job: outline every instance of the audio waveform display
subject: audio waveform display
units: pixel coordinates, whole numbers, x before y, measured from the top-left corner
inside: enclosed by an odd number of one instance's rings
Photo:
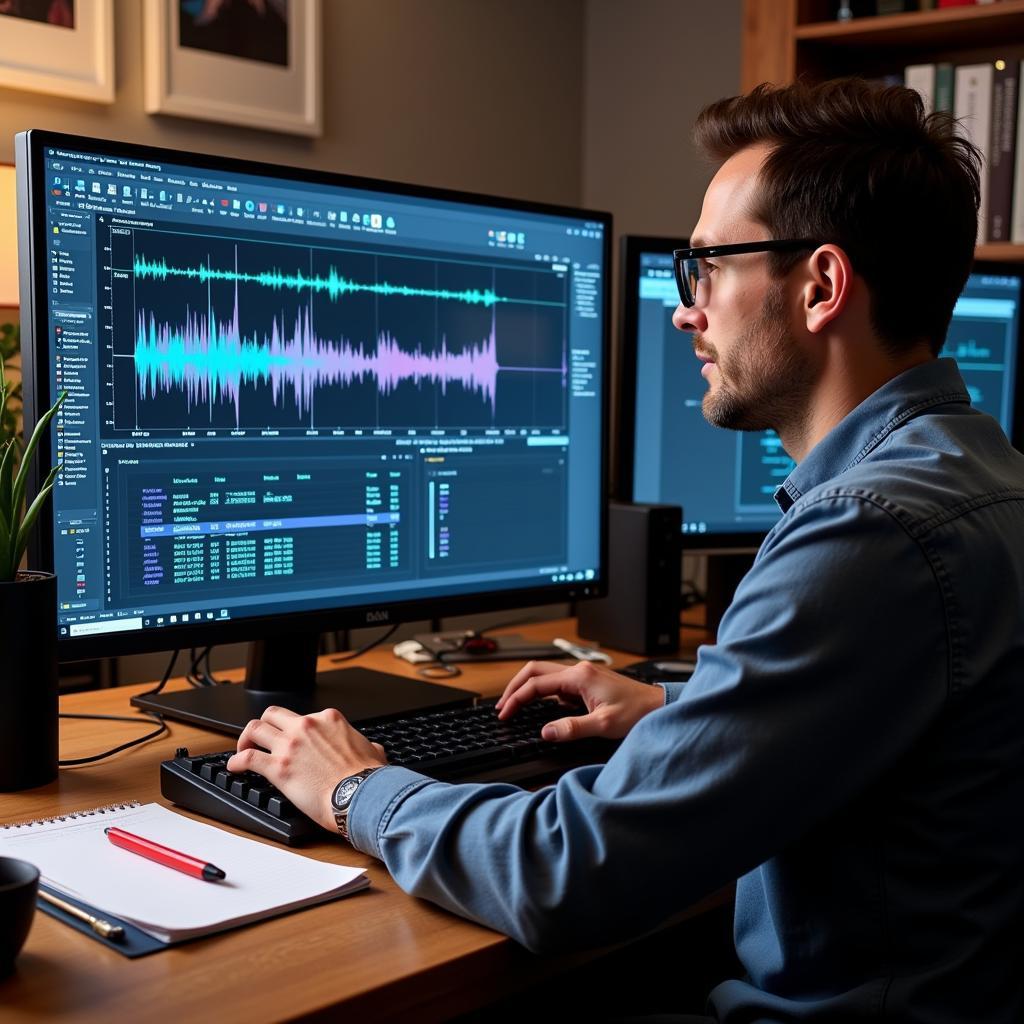
[[[325,276],[313,275],[307,276],[300,271],[286,273],[278,269],[254,272],[216,268],[206,265],[179,267],[169,265],[163,260],[151,260],[139,255],[134,262],[134,271],[137,277],[164,280],[174,277],[197,280],[201,282],[218,281],[237,283],[251,283],[274,289],[310,290],[327,293],[333,300],[345,294],[362,292],[387,296],[421,297],[462,302],[473,305],[493,306],[498,303],[518,300],[497,295],[493,290],[472,288],[460,290],[419,287],[395,284],[386,281],[373,283],[355,281],[342,275],[332,266]]]
[[[570,308],[568,278],[549,267],[497,255],[488,261],[266,242],[260,239],[119,227],[110,233],[111,425],[115,430],[298,429],[567,428],[569,409],[566,321]]]
[[[497,375],[502,369],[535,372],[560,373],[565,384],[567,368],[500,367],[498,363],[493,319],[488,337],[459,351],[450,351],[445,337],[438,351],[426,352],[419,344],[412,350],[403,349],[389,332],[381,331],[370,351],[343,338],[336,342],[315,335],[308,308],[299,313],[288,337],[282,324],[274,317],[269,337],[243,336],[239,322],[237,292],[231,319],[220,322],[213,314],[188,313],[182,327],[157,322],[154,315],[140,312],[134,354],[139,396],[142,401],[177,388],[185,393],[189,409],[229,401],[234,408],[236,426],[241,422],[240,397],[243,385],[268,385],[275,405],[281,404],[284,389],[289,387],[300,418],[312,411],[314,389],[373,380],[380,395],[390,395],[402,381],[439,386],[443,396],[453,382],[476,394],[495,411]]]

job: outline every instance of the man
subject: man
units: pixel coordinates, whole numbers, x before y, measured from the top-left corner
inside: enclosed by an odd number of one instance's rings
[[[737,430],[775,428],[798,465],[776,495],[783,517],[768,536],[689,684],[646,687],[594,666],[527,665],[510,683],[499,704],[502,717],[546,694],[584,701],[589,714],[545,727],[559,739],[591,734],[625,738],[607,766],[578,769],[539,793],[504,785],[448,785],[393,766],[334,711],[303,718],[275,708],[247,727],[229,767],[264,773],[325,828],[336,827],[332,792],[348,776],[338,817],[357,848],[382,858],[402,888],[507,933],[534,950],[601,944],[643,934],[702,896],[738,877],[735,940],[748,977],[716,987],[709,1006],[721,1021],[1018,1021],[1023,1018],[1018,960],[1024,886],[1024,462],[992,419],[973,410],[954,361],[936,359],[974,256],[980,158],[940,114],[925,119],[916,93],[848,80],[758,91],[711,105],[697,121],[697,142],[721,164],[708,189],[691,250],[676,254],[681,300],[673,322],[691,335],[708,387],[703,409],[710,422]]]

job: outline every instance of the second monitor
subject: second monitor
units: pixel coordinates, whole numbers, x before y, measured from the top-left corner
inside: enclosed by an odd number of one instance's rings
[[[685,239],[627,236],[623,239],[619,387],[615,491],[621,500],[682,505],[685,550],[721,556],[743,552],[749,557],[781,515],[772,495],[794,466],[774,431],[740,432],[713,427],[704,419],[701,406],[706,387],[688,335],[675,330],[670,319],[679,301],[672,265],[672,249],[685,246]],[[1021,448],[1020,353],[1021,305],[1024,294],[1024,266],[978,260],[956,305],[942,355],[956,358],[974,406],[996,417],[1009,437]],[[744,559],[733,560],[742,569]]]
[[[706,388],[688,336],[672,327],[671,316],[679,301],[672,268],[672,250],[685,242],[666,238],[627,236],[624,246],[619,421],[617,462],[619,494],[627,500],[681,504],[686,512],[683,527],[688,549],[732,548],[756,545],[780,516],[772,495],[794,466],[774,431],[745,432],[725,430],[708,424],[700,408]],[[957,359],[974,406],[994,416],[1012,439],[1018,403],[1017,382],[1024,268],[1015,265],[978,261],[956,306],[942,355]]]

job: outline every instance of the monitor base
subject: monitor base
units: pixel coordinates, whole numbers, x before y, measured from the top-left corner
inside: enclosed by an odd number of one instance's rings
[[[219,732],[238,735],[249,721],[260,717],[267,706],[278,705],[306,715],[330,707],[338,708],[353,723],[381,717],[395,717],[424,710],[468,705],[479,695],[470,691],[363,668],[354,667],[317,673],[315,687],[305,692],[250,689],[246,686],[229,684],[132,697],[131,704],[138,708]]]

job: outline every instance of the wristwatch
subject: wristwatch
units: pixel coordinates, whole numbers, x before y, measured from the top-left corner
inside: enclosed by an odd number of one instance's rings
[[[340,781],[334,789],[331,800],[333,812],[339,833],[346,841],[350,841],[347,818],[352,800],[361,783],[381,766],[375,766],[363,770]]]

